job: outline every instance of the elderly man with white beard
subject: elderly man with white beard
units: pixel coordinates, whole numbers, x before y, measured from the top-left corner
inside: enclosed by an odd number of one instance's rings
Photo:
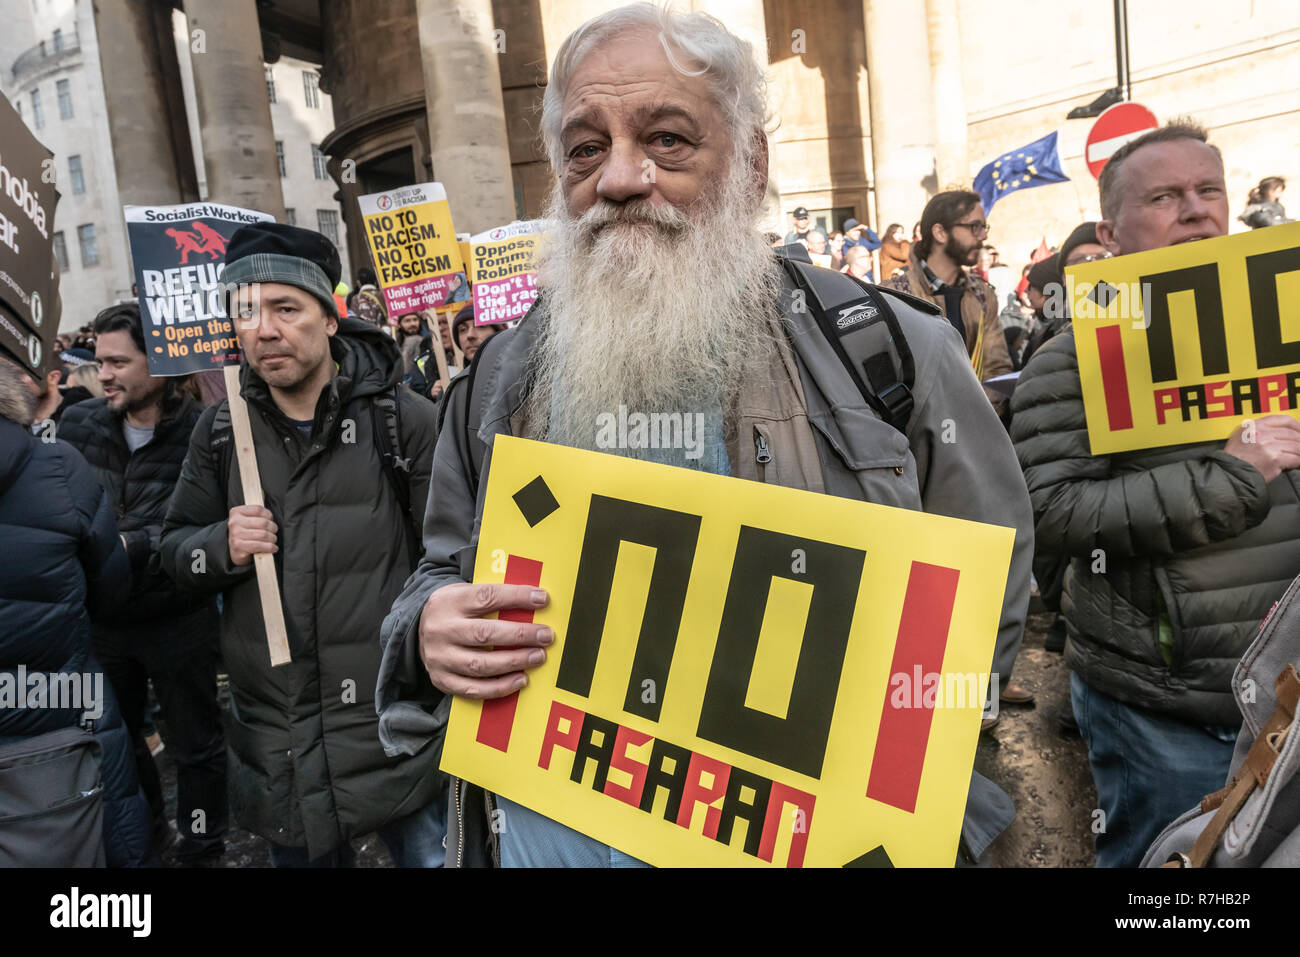
[[[486,618],[506,609],[538,610],[549,601],[544,590],[518,585],[470,585],[493,436],[506,434],[586,449],[598,449],[599,424],[620,410],[690,414],[702,427],[703,441],[688,449],[620,449],[617,453],[693,469],[1014,527],[1016,541],[992,670],[1007,680],[1021,639],[1028,597],[1033,517],[1014,453],[951,328],[904,294],[886,293],[915,360],[912,412],[904,427],[886,422],[867,403],[826,335],[802,305],[757,224],[767,176],[765,83],[750,47],[712,18],[639,4],[604,13],[579,28],[559,49],[544,97],[541,130],[557,179],[548,215],[553,227],[538,266],[539,300],[519,327],[494,337],[476,357],[476,377],[453,381],[435,454],[424,538],[426,553],[383,626],[384,657],[377,695],[381,737],[390,754],[426,752],[436,761],[453,694],[474,699],[500,698],[521,689],[556,637],[549,627]],[[618,866],[641,863],[556,821],[457,781],[447,844],[449,865]],[[1015,816],[1006,794],[974,774],[963,827],[962,860],[975,860]]]

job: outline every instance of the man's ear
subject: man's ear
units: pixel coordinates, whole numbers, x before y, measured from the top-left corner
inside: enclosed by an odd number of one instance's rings
[[[1113,255],[1120,255],[1120,247],[1116,237],[1114,223],[1106,218],[1097,222],[1096,231],[1098,242]]]
[[[936,243],[940,249],[947,244],[948,238],[948,230],[940,223],[936,223],[932,225],[931,232],[932,248]]]
[[[325,325],[327,336],[332,337],[335,335],[338,329],[339,321],[337,317],[333,311],[324,311]]]

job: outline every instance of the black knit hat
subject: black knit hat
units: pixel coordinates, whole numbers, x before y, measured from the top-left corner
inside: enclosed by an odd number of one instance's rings
[[[1055,254],[1034,264],[1030,269],[1027,276],[1028,285],[1046,294],[1050,285],[1054,283],[1062,283],[1059,254]]]
[[[458,311],[453,320],[451,326],[453,339],[457,348],[463,352],[464,348],[461,342],[461,329],[467,324],[473,325],[474,321],[474,313],[472,304],[464,307]]]
[[[1061,247],[1058,254],[1060,268],[1063,270],[1065,264],[1071,252],[1080,245],[1089,244],[1100,245],[1096,233],[1097,222],[1085,222],[1074,229]]]
[[[222,281],[230,288],[254,283],[275,282],[294,286],[310,293],[321,301],[328,315],[338,316],[333,293],[340,279],[342,270],[338,251],[328,239],[319,233],[299,227],[270,222],[259,222],[240,227],[228,242]]]

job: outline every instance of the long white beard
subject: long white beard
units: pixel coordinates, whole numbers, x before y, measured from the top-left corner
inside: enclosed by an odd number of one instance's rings
[[[686,414],[725,410],[741,379],[765,368],[774,346],[770,318],[779,314],[779,275],[770,246],[755,225],[758,209],[740,177],[724,175],[712,202],[697,203],[688,210],[636,201],[622,206],[602,200],[580,217],[569,216],[557,191],[547,215],[554,226],[538,262],[538,279],[545,308],[534,362],[536,410],[546,424],[547,440],[593,450],[601,414],[617,415],[621,405],[632,413],[679,412]]]

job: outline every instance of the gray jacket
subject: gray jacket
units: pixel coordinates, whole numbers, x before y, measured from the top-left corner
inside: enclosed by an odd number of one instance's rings
[[[783,313],[816,443],[825,493],[1016,528],[1015,546],[992,670],[1007,681],[1021,642],[1028,599],[1032,544],[1032,515],[1027,493],[1008,437],[982,391],[956,332],[919,301],[886,289],[915,360],[914,406],[905,436],[877,417],[863,398],[808,309],[792,307],[791,289],[783,292]],[[540,324],[527,320],[493,340],[474,383],[474,391],[487,390],[482,421],[467,424],[466,389],[452,390],[435,453],[424,530],[425,556],[397,600],[381,631],[384,650],[377,693],[381,739],[390,753],[413,753],[443,730],[447,710],[423,669],[418,646],[419,615],[429,595],[443,585],[472,580],[486,480],[473,481],[468,435],[488,446],[481,470],[486,477],[494,436],[511,433],[511,417],[521,408],[530,385],[524,373]],[[985,779],[974,773],[963,831],[965,847],[977,858],[1015,816],[1010,798]],[[458,838],[453,820],[447,847]],[[783,451],[774,444],[770,455],[778,461]]]

